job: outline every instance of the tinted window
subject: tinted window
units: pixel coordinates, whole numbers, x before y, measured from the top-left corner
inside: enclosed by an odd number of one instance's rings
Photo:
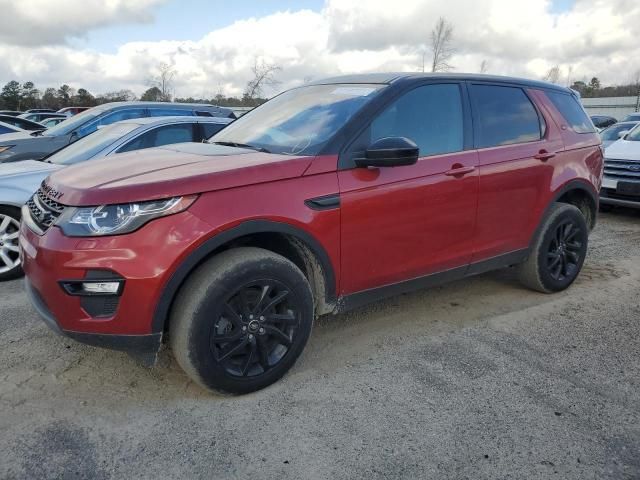
[[[211,112],[205,111],[197,111],[196,114],[198,116],[208,117],[212,117],[213,116]]]
[[[119,121],[138,118],[145,117],[146,113],[145,109],[122,109],[107,114],[83,126],[77,130],[78,136],[82,137],[97,130],[98,126],[108,125]],[[66,122],[62,122],[61,125]]]
[[[538,140],[542,137],[544,128],[535,108],[522,89],[514,87],[509,87],[486,85],[471,85],[471,96],[474,109],[474,121],[476,125],[476,147],[482,148],[527,142]]]
[[[193,112],[188,109],[181,109],[159,108],[152,108],[148,110],[150,111],[150,116],[154,117],[173,116],[192,116]]]
[[[559,92],[554,92],[546,91],[547,96],[562,115],[572,130],[577,133],[591,133],[595,132],[593,125],[589,118],[584,111],[579,102],[573,95]]]
[[[15,131],[6,127],[2,125],[0,125],[0,133],[14,133]]]
[[[204,136],[205,140],[209,138],[226,126],[225,124],[207,123],[202,123],[201,125],[203,129]]]
[[[371,142],[385,137],[400,136],[411,139],[419,146],[420,156],[424,156],[459,151],[463,150],[463,115],[460,89],[457,84],[442,84],[419,87],[405,94],[388,106],[372,123],[365,135],[364,143]]]
[[[182,124],[169,125],[156,128],[141,135],[135,139],[129,142],[119,149],[116,153],[120,153],[177,143],[190,142],[194,142],[193,127],[193,123],[180,123]]]

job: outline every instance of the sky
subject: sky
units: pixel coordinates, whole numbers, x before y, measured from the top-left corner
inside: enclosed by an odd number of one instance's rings
[[[349,73],[381,71],[420,71],[423,52],[429,57],[429,35],[439,17],[445,17],[453,26],[454,55],[450,62],[456,72],[478,72],[484,60],[488,73],[541,79],[552,66],[560,66],[562,83],[599,77],[603,85],[629,83],[640,69],[640,0],[227,0],[31,0],[27,2],[0,0],[3,21],[0,30],[0,85],[14,79],[20,82],[33,81],[40,89],[65,83],[97,94],[129,88],[139,95],[148,88],[161,62],[172,65],[176,73],[173,86],[175,96],[211,98],[217,94],[241,95],[256,60],[281,66],[277,74],[278,84],[264,93],[271,95],[309,80]]]

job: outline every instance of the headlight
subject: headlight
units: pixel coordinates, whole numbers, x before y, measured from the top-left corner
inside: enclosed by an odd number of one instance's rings
[[[153,219],[181,212],[188,208],[196,199],[197,195],[178,197],[154,201],[87,207],[67,208],[59,218],[56,224],[60,227],[67,236],[76,237],[116,235],[129,233],[138,229]]]
[[[0,153],[1,153],[12,148],[15,145],[4,145],[0,146]]]

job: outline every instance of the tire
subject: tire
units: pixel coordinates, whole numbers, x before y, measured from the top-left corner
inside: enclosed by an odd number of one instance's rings
[[[18,278],[23,275],[18,248],[18,239],[20,224],[20,210],[14,207],[0,206],[0,281],[5,281]]]
[[[534,239],[528,259],[518,267],[519,278],[522,284],[534,290],[545,293],[551,293],[561,291],[569,287],[576,279],[583,265],[587,251],[589,230],[583,215],[577,207],[567,204],[557,203],[552,206],[551,210],[541,226]]]
[[[311,332],[314,316],[314,301],[309,283],[298,267],[286,258],[261,248],[241,247],[220,253],[197,268],[189,277],[179,292],[172,308],[170,319],[170,344],[177,362],[190,377],[205,389],[221,393],[244,394],[264,388],[280,379],[294,364],[304,348]]]

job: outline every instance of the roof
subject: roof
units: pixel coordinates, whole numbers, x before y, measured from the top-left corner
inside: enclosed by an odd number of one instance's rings
[[[163,116],[161,117],[146,117],[124,120],[116,123],[121,124],[151,125],[159,124],[178,123],[192,121],[196,120],[201,123],[215,123],[219,124],[221,123],[225,124],[230,123],[233,119],[222,117],[191,116]]]
[[[316,85],[327,84],[350,83],[391,84],[398,81],[405,80],[435,79],[444,80],[474,81],[474,80],[514,84],[525,86],[558,90],[565,92],[571,91],[564,87],[550,83],[536,80],[512,77],[481,74],[465,73],[429,73],[407,72],[388,72],[386,73],[379,73],[357,74],[333,77],[316,81],[311,83]]]
[[[222,107],[210,104],[192,103],[164,102],[131,101],[125,101],[121,102],[110,102],[99,105],[92,108],[97,109],[103,109],[119,107],[125,107],[132,106],[144,108],[155,107],[171,108],[188,107],[190,108],[217,109],[231,110],[227,107]]]

